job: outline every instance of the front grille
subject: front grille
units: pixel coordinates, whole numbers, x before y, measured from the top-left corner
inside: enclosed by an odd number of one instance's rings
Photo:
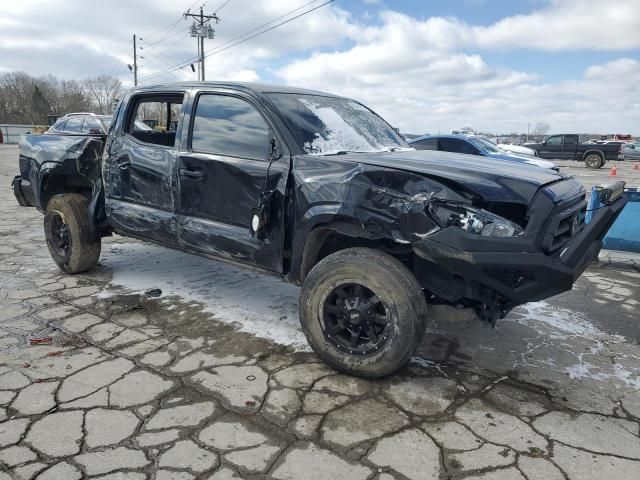
[[[551,219],[543,243],[543,249],[546,253],[551,254],[557,253],[567,245],[571,240],[575,236],[582,231],[585,225],[586,210],[587,206],[584,197],[580,197],[567,202],[561,205]]]

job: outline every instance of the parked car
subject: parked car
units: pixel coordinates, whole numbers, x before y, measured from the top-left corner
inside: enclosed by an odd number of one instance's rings
[[[298,88],[228,82],[201,82],[136,88],[126,93],[118,105],[108,136],[28,135],[22,139],[19,157],[20,173],[12,182],[17,202],[43,211],[46,242],[54,262],[65,272],[78,274],[98,264],[102,237],[116,233],[261,269],[300,286],[300,320],[308,341],[320,358],[339,371],[366,377],[378,377],[389,374],[408,362],[422,337],[428,320],[427,301],[473,307],[481,320],[494,323],[517,305],[567,291],[600,251],[602,238],[627,202],[622,195],[623,181],[602,190],[603,205],[585,225],[586,190],[575,178],[549,170],[487,157],[481,163],[471,156],[438,151],[415,151],[389,124],[365,106],[350,99]],[[132,122],[146,111],[166,111],[166,124],[177,121],[177,130],[139,131]]]
[[[98,115],[93,113],[82,112],[78,113],[69,113],[58,119],[44,134],[69,135],[107,135],[112,119],[112,115]],[[153,129],[139,120],[135,120],[135,128],[139,130],[148,131]]]
[[[537,156],[537,152],[534,150],[524,146],[511,144],[496,144],[493,142],[491,142],[499,148],[508,152],[533,156]]]
[[[581,141],[580,135],[570,134],[548,136],[542,143],[527,144],[527,147],[534,149],[540,158],[553,159],[584,161],[586,167],[592,169],[597,169],[602,167],[608,160],[618,160],[618,155],[622,150],[621,145],[617,143],[599,144],[592,144]]]
[[[477,136],[457,135],[428,135],[411,139],[409,143],[418,150],[434,150],[486,157],[501,160],[530,165],[553,170],[559,171],[559,167],[553,163],[548,161],[539,159],[532,156],[506,152],[485,138]]]
[[[640,161],[640,143],[627,143],[622,145],[622,152],[619,156],[619,160],[632,161]]]

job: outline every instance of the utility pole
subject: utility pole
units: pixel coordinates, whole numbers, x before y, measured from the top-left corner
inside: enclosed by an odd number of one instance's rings
[[[130,64],[127,65],[128,69],[133,72],[134,78],[134,86],[138,86],[137,75],[138,68],[137,65],[137,53],[136,40],[136,36],[137,35],[133,34],[133,66]]]
[[[198,71],[199,73],[198,78],[201,82],[205,80],[205,61],[204,38],[213,39],[215,32],[209,21],[214,20],[217,24],[220,20],[215,13],[211,15],[205,15],[201,5],[199,14],[192,14],[189,10],[183,14],[185,18],[190,17],[194,19],[190,29],[191,36],[197,38],[199,65]]]

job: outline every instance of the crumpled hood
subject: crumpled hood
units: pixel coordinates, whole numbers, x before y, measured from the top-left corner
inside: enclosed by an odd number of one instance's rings
[[[339,159],[370,165],[419,173],[449,183],[453,182],[483,197],[485,201],[513,202],[529,204],[537,192],[542,186],[561,181],[570,177],[550,170],[531,165],[479,156],[427,150],[411,150],[407,151],[372,153],[357,153],[341,155]]]

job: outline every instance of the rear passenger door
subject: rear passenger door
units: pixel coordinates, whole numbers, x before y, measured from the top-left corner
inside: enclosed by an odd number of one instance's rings
[[[290,156],[285,152],[269,166],[272,141],[279,145],[283,145],[268,114],[255,99],[236,92],[207,92],[199,93],[194,99],[188,141],[183,143],[177,164],[179,231],[179,243],[186,248],[259,266],[272,271],[282,272],[284,237],[284,212],[286,183],[290,164]],[[269,203],[269,219],[262,235],[253,236],[250,229],[252,217],[264,190],[274,192]]]
[[[108,179],[105,184],[107,197],[107,210],[111,224],[116,230],[128,235],[154,240],[166,244],[177,244],[176,220],[174,194],[176,187],[173,172],[176,153],[176,131],[170,128],[171,122],[180,117],[184,93],[136,94],[128,100],[126,110],[118,121],[121,126],[110,143],[104,173]],[[157,128],[148,130],[140,128],[142,120],[156,124]]]

